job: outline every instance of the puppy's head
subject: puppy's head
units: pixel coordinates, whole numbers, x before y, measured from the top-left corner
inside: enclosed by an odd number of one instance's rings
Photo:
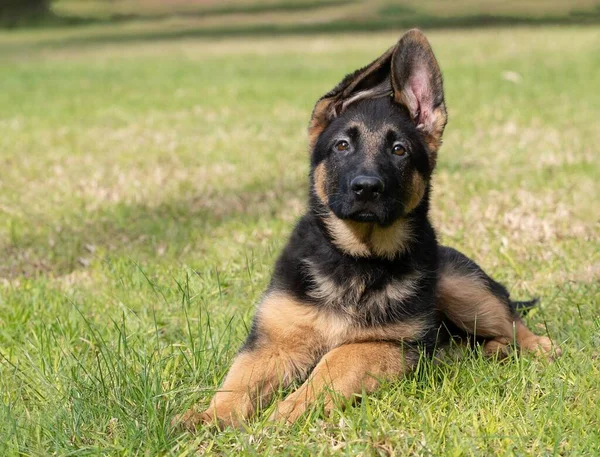
[[[316,103],[309,126],[309,134],[312,151],[311,161],[313,196],[340,220],[388,226],[400,218],[410,215],[425,197],[447,119],[441,73],[431,48],[425,36],[419,30],[411,30],[404,35],[397,44],[368,66],[349,75]]]

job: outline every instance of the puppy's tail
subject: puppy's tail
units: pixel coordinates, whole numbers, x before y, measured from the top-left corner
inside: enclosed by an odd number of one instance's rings
[[[539,302],[539,298],[535,298],[527,301],[516,301],[510,300],[512,309],[518,314],[522,316],[526,315],[535,307],[536,307]]]

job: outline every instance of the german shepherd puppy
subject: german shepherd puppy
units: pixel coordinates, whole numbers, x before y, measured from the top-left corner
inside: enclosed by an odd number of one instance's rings
[[[522,349],[551,355],[560,353],[548,337],[534,335],[522,322],[517,308],[531,304],[511,301],[506,289],[487,275],[477,264],[456,250],[439,245],[428,217],[431,179],[447,119],[441,71],[427,39],[419,30],[411,30],[377,60],[349,75],[316,103],[309,126],[311,157],[309,206],[305,215],[300,219],[276,264],[272,280],[257,309],[250,333],[221,387],[205,412],[189,411],[173,420],[192,430],[202,423],[215,422],[221,426],[240,424],[268,402],[275,390],[302,379],[305,383],[275,406],[272,420],[293,422],[319,397],[324,399],[326,412],[334,406],[334,396],[349,398],[355,394],[376,389],[381,380],[397,379],[414,369],[421,352],[431,353],[442,327],[451,327],[485,339],[484,350],[492,355],[504,355],[513,341]]]

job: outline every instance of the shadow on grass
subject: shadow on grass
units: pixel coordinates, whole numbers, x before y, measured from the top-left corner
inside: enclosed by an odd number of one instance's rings
[[[191,38],[267,37],[290,35],[300,35],[370,32],[405,29],[416,27],[424,29],[459,29],[514,26],[575,25],[595,25],[600,24],[600,11],[595,15],[582,18],[574,16],[560,17],[535,18],[481,15],[450,18],[429,17],[416,20],[397,19],[387,19],[359,22],[338,21],[324,24],[300,24],[287,26],[275,25],[262,25],[239,27],[227,27],[180,30],[165,30],[132,34],[118,33],[102,36],[84,36],[62,41],[56,41],[52,43],[62,45],[101,44]]]
[[[61,276],[86,267],[97,254],[129,256],[137,260],[158,259],[163,256],[172,261],[180,258],[190,251],[197,256],[209,251],[217,238],[233,240],[235,233],[245,233],[246,239],[250,239],[253,230],[261,220],[276,220],[289,211],[290,202],[302,204],[305,198],[305,184],[287,179],[274,185],[255,183],[245,188],[214,192],[210,195],[198,195],[180,199],[167,200],[157,205],[120,203],[91,212],[82,212],[81,216],[63,218],[66,220],[35,220],[35,226],[4,245],[0,244],[0,279],[14,279],[24,277]]]
[[[37,14],[20,18],[15,18],[11,21],[0,21],[0,27],[4,26],[9,28],[24,27],[47,27],[80,26],[96,24],[103,24],[120,23],[134,21],[155,21],[178,17],[191,18],[198,17],[205,18],[217,16],[225,16],[238,14],[253,15],[269,13],[309,11],[339,5],[346,5],[357,2],[359,0],[335,0],[293,1],[270,4],[262,4],[222,5],[211,8],[205,8],[189,11],[175,11],[167,13],[149,13],[145,14],[129,13],[116,13],[98,17],[91,17],[71,15],[62,15],[50,12],[43,15]]]
[[[201,26],[181,29],[160,29],[158,25],[156,30],[131,32],[115,31],[109,34],[96,35],[92,34],[40,43],[39,46],[102,44],[192,38],[213,39],[235,37],[272,37],[277,36],[371,32],[391,30],[400,30],[415,27],[426,29],[460,29],[520,26],[575,25],[600,25],[600,5],[596,5],[592,10],[572,10],[564,15],[531,16],[474,14],[454,17],[430,15],[412,10],[407,7],[383,7],[374,18],[359,19],[353,18],[335,20],[316,23],[228,25],[213,27],[205,27]],[[297,8],[315,9],[315,5],[311,3],[292,3],[291,6],[274,5],[278,8],[290,9]],[[117,16],[116,21],[123,23],[133,19],[138,20],[136,15]],[[227,20],[225,9],[211,12],[215,15],[224,15],[224,24]],[[268,12],[267,5],[257,6],[257,12]],[[202,16],[208,13],[197,12],[190,15]],[[84,22],[88,19],[71,18],[75,22],[79,20]],[[340,3],[335,0],[319,6],[326,6],[330,3]]]

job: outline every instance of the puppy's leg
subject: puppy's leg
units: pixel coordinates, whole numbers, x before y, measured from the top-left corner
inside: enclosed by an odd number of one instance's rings
[[[324,395],[325,405],[325,410],[330,411],[334,405],[334,396],[339,395],[348,399],[364,390],[368,392],[374,391],[379,384],[380,380],[397,378],[408,372],[415,366],[418,355],[414,351],[399,344],[384,342],[366,342],[342,345],[328,352],[320,361],[304,384],[277,405],[270,420],[293,422],[306,411],[308,407],[318,399],[320,395]]]
[[[236,358],[222,386],[212,399],[208,408],[201,413],[192,408],[173,420],[173,424],[182,424],[186,429],[194,430],[199,424],[215,422],[220,426],[238,426],[253,414],[258,407],[269,402],[274,391],[281,387],[287,387],[296,377],[305,378],[309,369],[318,361],[320,348],[322,344],[314,328],[315,316],[312,309],[282,294],[272,294],[264,299],[257,312],[251,333],[246,344]]]
[[[492,279],[475,263],[459,252],[447,247],[440,247],[440,273],[437,290],[437,307],[451,322],[466,332],[488,338],[483,350],[490,355],[504,356],[508,354],[508,347],[514,340],[521,349],[550,356],[559,356],[561,351],[548,337],[536,335],[527,328],[518,314],[517,303],[510,300],[508,292],[503,286]]]
[[[173,422],[180,422],[185,428],[192,430],[202,423],[216,422],[219,426],[238,426],[245,419],[251,416],[257,407],[264,402],[268,402],[273,392],[281,385],[285,386],[290,382],[293,375],[288,358],[275,347],[266,347],[256,350],[242,351],[236,358],[221,387],[214,396],[207,410],[201,413],[192,408],[182,415],[175,418]]]

